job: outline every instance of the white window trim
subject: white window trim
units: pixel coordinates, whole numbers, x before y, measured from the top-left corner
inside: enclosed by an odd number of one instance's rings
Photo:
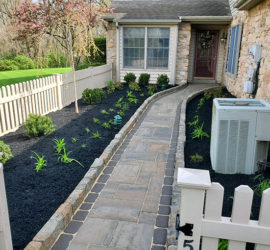
[[[154,71],[158,71],[162,70],[164,72],[169,72],[170,70],[170,57],[171,45],[170,47],[171,39],[171,26],[155,26],[157,25],[151,26],[132,26],[128,25],[130,26],[122,26],[121,28],[122,46],[121,51],[122,55],[121,62],[122,60],[123,69],[125,70],[138,71],[145,70]],[[147,55],[148,57],[147,51],[148,39],[147,35],[148,28],[168,28],[169,30],[169,42],[168,61],[168,67],[164,68],[147,68]],[[125,67],[124,64],[124,34],[123,30],[125,27],[134,28],[140,28],[144,27],[145,29],[145,39],[144,43],[145,49],[144,63],[144,67],[142,68]]]

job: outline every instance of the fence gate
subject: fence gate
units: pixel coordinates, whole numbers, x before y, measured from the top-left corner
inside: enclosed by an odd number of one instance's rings
[[[253,195],[253,191],[250,187],[243,185],[236,188],[234,194],[232,213],[230,218],[221,216],[223,203],[224,189],[219,183],[211,183],[209,171],[203,170],[178,168],[178,184],[181,188],[181,196],[179,216],[179,228],[178,250],[217,250],[219,239],[224,239],[228,240],[228,250],[246,250],[246,242],[250,242],[255,244],[255,250],[270,250],[270,188],[263,192],[258,222],[250,219]]]
[[[6,197],[5,186],[3,172],[3,166],[0,162],[0,249],[3,250],[11,250],[13,249],[12,244],[10,227],[8,209]]]

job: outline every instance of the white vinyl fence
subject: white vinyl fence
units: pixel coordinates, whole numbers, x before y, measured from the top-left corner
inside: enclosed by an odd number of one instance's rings
[[[211,183],[210,178],[209,171],[204,170],[188,169],[182,168],[178,170],[178,184],[181,188],[181,195],[179,216],[180,228],[178,243],[178,250],[218,250],[218,239],[225,239],[229,240],[228,246],[228,250],[246,250],[246,242],[255,243],[255,250],[270,250],[270,188],[264,191],[262,198],[259,217],[259,221],[250,220],[253,192],[250,187],[243,185],[236,188],[234,193],[232,213],[230,218],[221,216],[223,203],[224,189],[219,183]]]
[[[12,244],[11,235],[9,218],[7,202],[6,197],[5,186],[3,172],[3,166],[0,162],[0,249],[3,250],[9,250],[13,249]]]
[[[74,98],[73,73],[62,74],[64,75],[57,74],[53,76],[42,78],[35,80],[8,86],[4,86],[0,88],[0,136],[15,130],[25,121],[31,113],[44,115],[54,111],[59,110],[75,101]],[[106,86],[105,82],[112,79],[112,64],[76,71],[76,75],[78,98],[81,98],[83,90],[87,88],[93,89],[94,88],[102,88]]]

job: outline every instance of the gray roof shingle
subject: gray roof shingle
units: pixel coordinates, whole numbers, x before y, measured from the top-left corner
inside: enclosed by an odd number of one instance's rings
[[[126,13],[121,19],[158,19],[156,20],[165,19],[178,19],[179,16],[231,16],[231,12],[228,0],[113,0],[111,7],[114,8],[114,13]]]

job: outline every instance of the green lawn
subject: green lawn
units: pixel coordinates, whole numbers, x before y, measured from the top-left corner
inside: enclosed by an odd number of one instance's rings
[[[71,72],[71,68],[50,68],[46,69],[38,69],[24,70],[8,71],[4,71],[0,72],[0,87],[12,84],[17,83],[23,82],[39,78],[49,76],[56,73],[64,73]]]

